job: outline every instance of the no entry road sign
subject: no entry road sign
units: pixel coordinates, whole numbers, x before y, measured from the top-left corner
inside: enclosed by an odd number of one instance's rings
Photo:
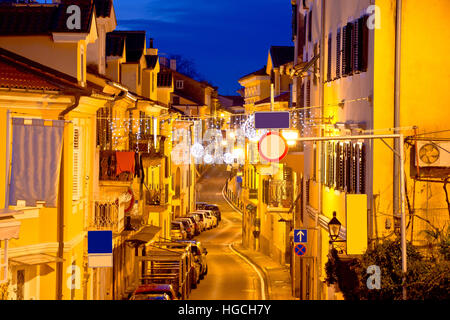
[[[296,245],[294,250],[295,252],[298,256],[302,256],[305,255],[306,251],[306,246],[302,244],[297,244],[299,245]]]
[[[285,139],[281,135],[276,132],[269,132],[262,136],[258,143],[258,150],[261,157],[267,161],[271,162],[275,162],[279,161],[285,157],[288,151],[288,145]]]

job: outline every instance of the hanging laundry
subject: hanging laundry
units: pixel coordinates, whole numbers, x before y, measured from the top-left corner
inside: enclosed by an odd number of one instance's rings
[[[124,152],[116,151],[116,176],[123,172],[128,172],[132,174],[134,174],[135,159],[135,152]]]

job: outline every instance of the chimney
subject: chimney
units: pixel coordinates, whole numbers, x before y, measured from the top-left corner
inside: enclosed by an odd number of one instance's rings
[[[158,55],[158,49],[155,49],[154,46],[154,40],[153,38],[149,38],[149,48],[147,48],[146,53],[148,55]]]
[[[176,71],[176,59],[170,59],[170,69],[173,69],[171,70]]]

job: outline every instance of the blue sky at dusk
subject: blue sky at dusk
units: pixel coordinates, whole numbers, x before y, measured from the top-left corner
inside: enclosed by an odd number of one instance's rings
[[[288,0],[194,0],[190,1],[182,0],[115,0],[114,3],[118,24],[117,30],[147,30],[147,38],[154,37],[154,46],[159,49],[159,54],[178,54],[194,61],[197,70],[209,82],[219,87],[219,94],[234,95],[239,87],[237,80],[242,76],[258,69],[266,64],[268,51],[271,45],[293,45],[291,38],[291,6]]]

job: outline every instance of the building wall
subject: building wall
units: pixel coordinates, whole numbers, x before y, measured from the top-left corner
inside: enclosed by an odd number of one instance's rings
[[[0,37],[0,47],[52,68],[72,76],[80,80],[79,69],[79,54],[78,43],[54,43],[50,36],[35,36],[31,37],[23,36],[12,36],[4,37]],[[24,42],[26,42],[27,46],[23,46]]]

